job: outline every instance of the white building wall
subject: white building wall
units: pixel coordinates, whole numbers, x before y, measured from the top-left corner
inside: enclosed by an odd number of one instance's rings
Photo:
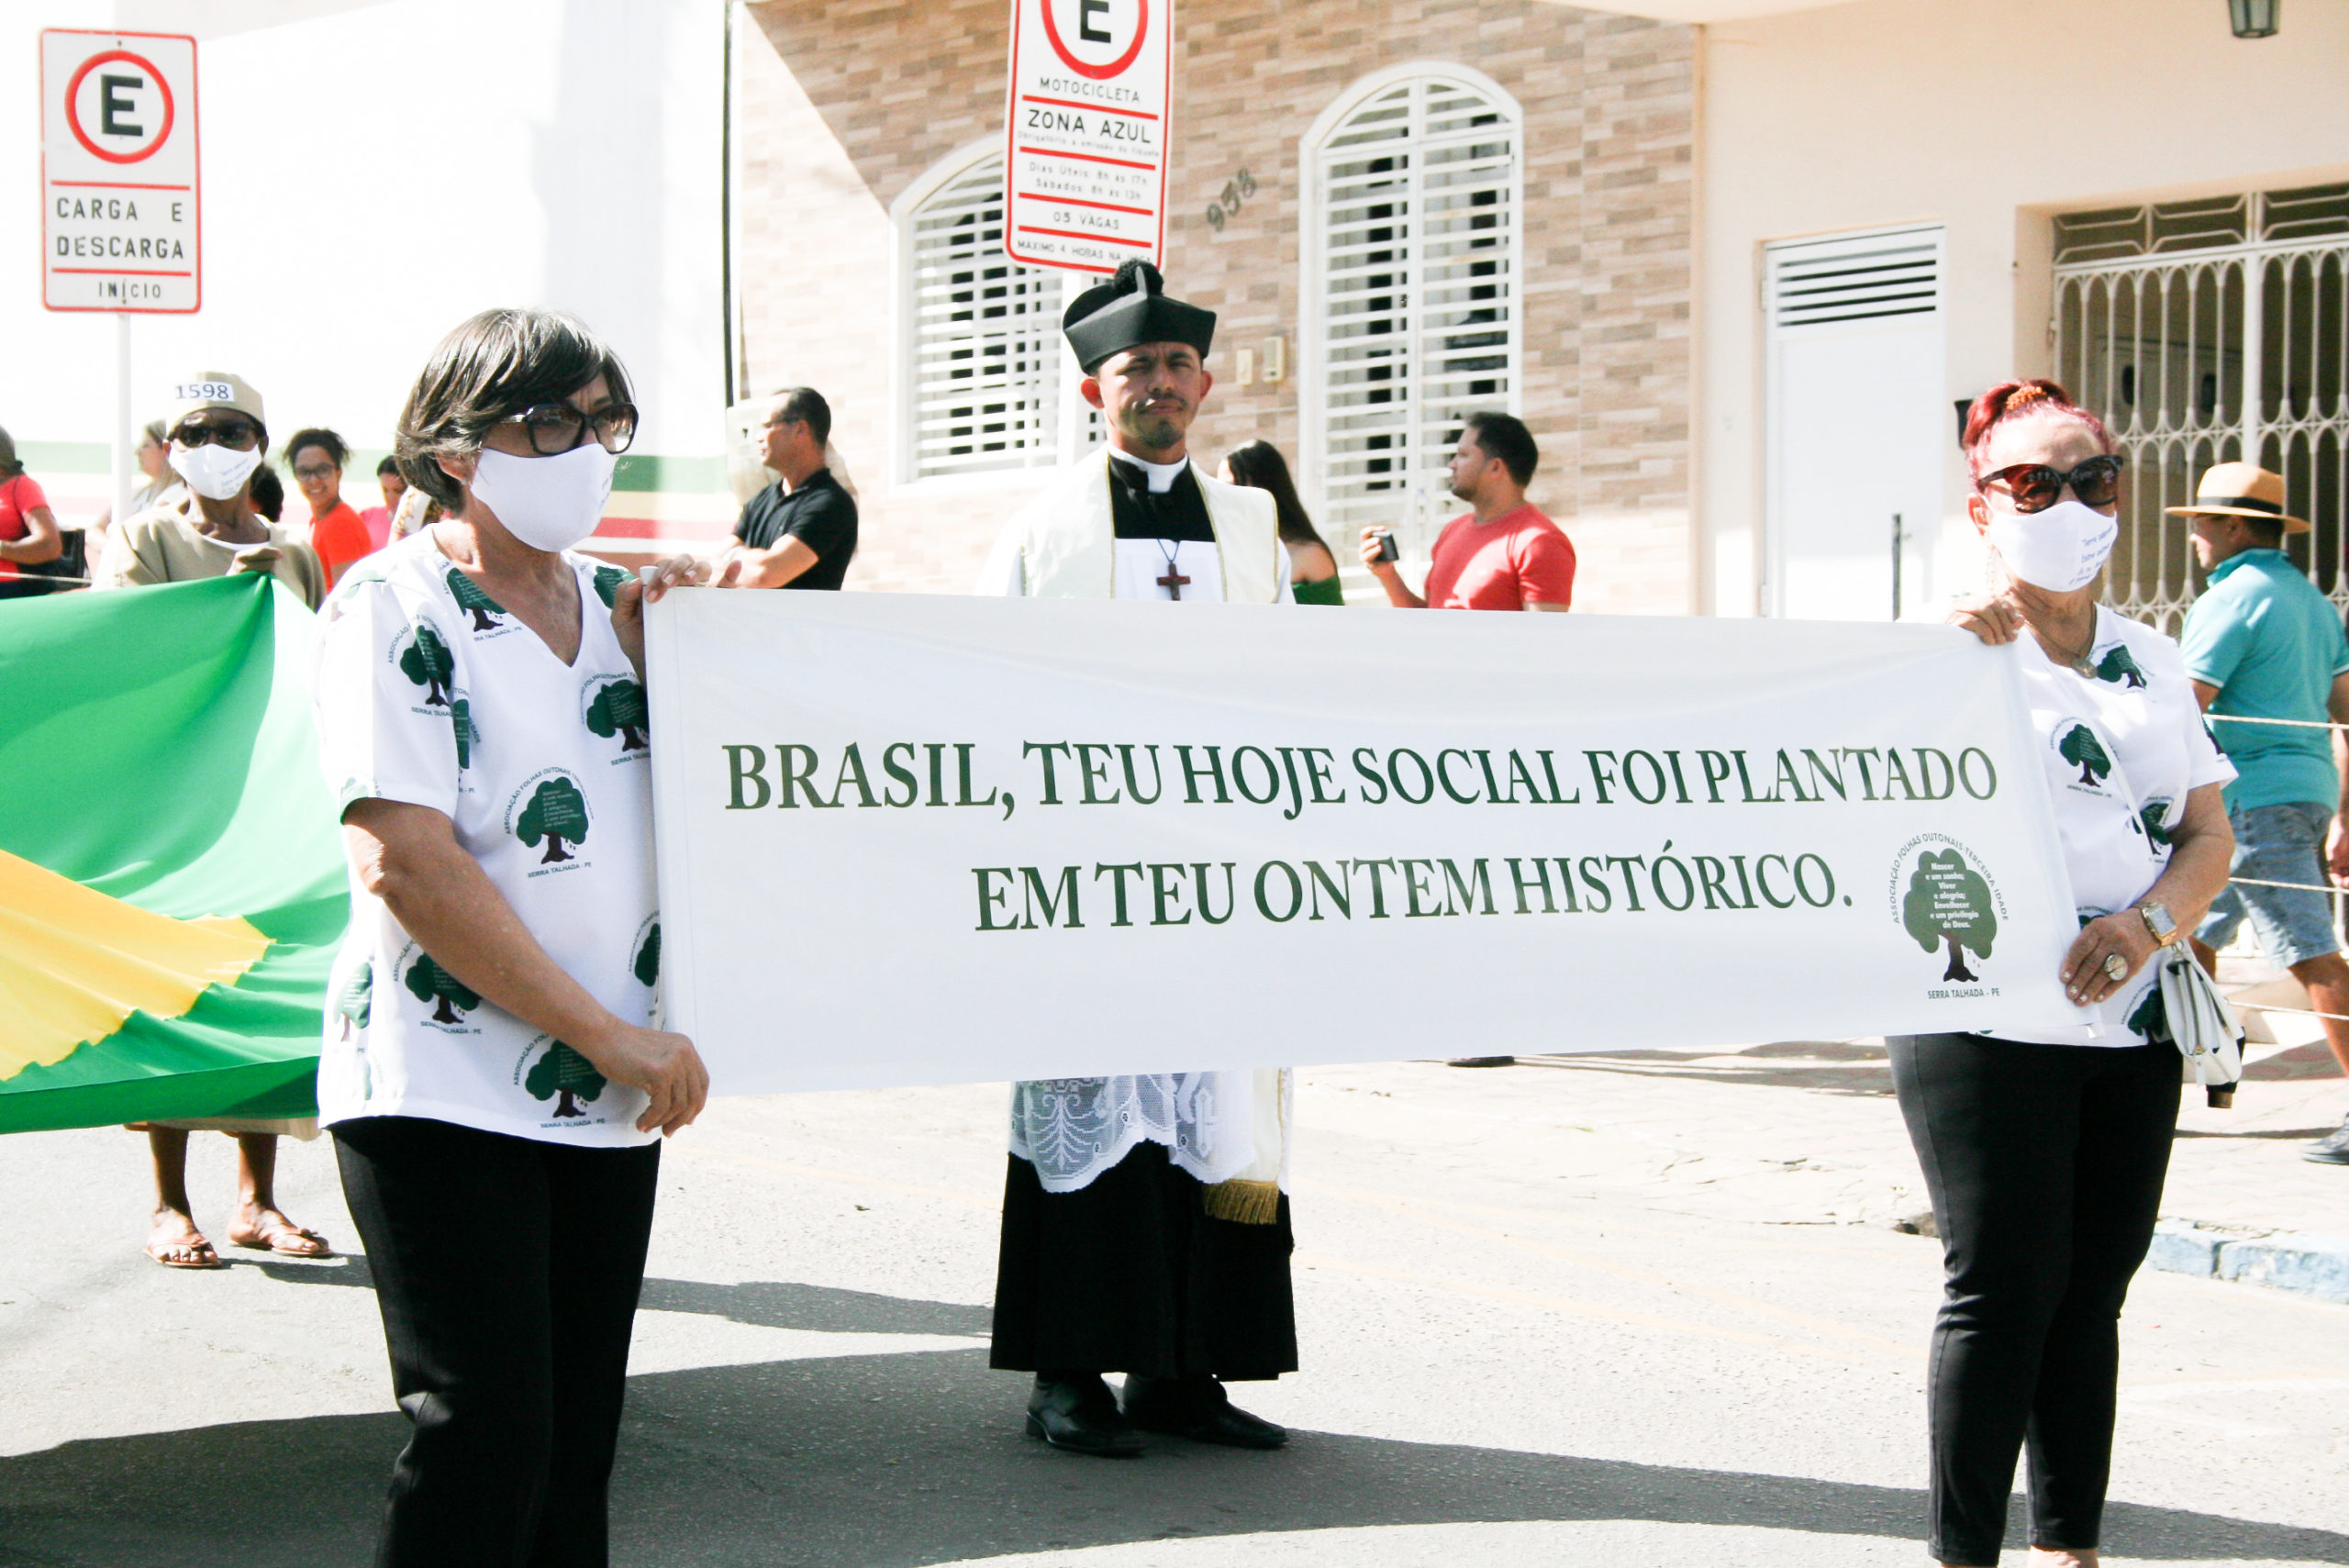
[[[2280,35],[2266,41],[2234,40],[2220,0],[1864,0],[1853,4],[1712,25],[1703,29],[1698,239],[1698,417],[1695,423],[1696,492],[1704,546],[1702,602],[1718,614],[1756,613],[1763,493],[1761,250],[1767,240],[1911,222],[1946,224],[1946,397],[1969,396],[2012,374],[2046,373],[2049,216],[2055,211],[2349,179],[2349,4],[2287,5]],[[1943,472],[1943,585],[1958,583],[1971,566],[1954,412]]]
[[[722,492],[723,344],[719,211],[723,7],[696,0],[52,0],[0,56],[0,103],[20,106],[19,131],[30,131],[39,83],[35,25],[194,33],[198,38],[204,196],[204,308],[194,316],[133,319],[134,417],[161,417],[169,385],[195,368],[235,370],[262,392],[273,438],[326,423],[363,450],[387,448],[400,405],[433,343],[467,315],[494,305],[551,306],[574,310],[610,339],[632,373],[644,418],[635,453],[688,460],[684,472]],[[0,137],[0,424],[32,448],[30,465],[69,515],[103,505],[105,478],[41,461],[45,450],[108,441],[114,419],[113,323],[105,316],[50,314],[39,305],[37,138]],[[348,494],[372,505],[372,472],[351,473]]]

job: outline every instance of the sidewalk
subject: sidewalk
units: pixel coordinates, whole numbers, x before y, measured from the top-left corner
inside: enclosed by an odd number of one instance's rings
[[[1930,1205],[1894,1097],[1882,1040],[1774,1042],[1720,1053],[1650,1051],[1522,1057],[1515,1068],[1443,1070],[1473,1092],[1444,1096],[1449,1114],[1519,1121],[1568,1116],[1563,1173],[1580,1195],[1623,1197],[1694,1215],[1786,1225],[1931,1229]],[[2208,1109],[2201,1088],[2187,1083],[2153,1267],[2259,1281],[2331,1300],[2349,1301],[2349,1169],[2302,1161],[2301,1147],[2339,1125],[2349,1107],[2349,1093],[2312,1018],[2255,1016],[2244,1082],[2231,1110]],[[1429,1134],[1424,1107],[1391,1100],[1386,1069],[1317,1068],[1303,1073],[1313,1092],[1299,1098],[1308,1130],[1326,1118],[1401,1140]],[[2285,1006],[2307,1006],[2294,982],[2231,954],[2221,959],[2221,979],[2229,992]]]

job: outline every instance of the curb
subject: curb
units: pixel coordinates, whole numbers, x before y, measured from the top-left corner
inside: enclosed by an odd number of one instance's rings
[[[2349,1304],[2349,1238],[2289,1232],[2263,1231],[2206,1225],[2189,1219],[2165,1218],[2159,1221],[2146,1261],[2152,1268],[2199,1277],[2251,1282],[2333,1303]]]

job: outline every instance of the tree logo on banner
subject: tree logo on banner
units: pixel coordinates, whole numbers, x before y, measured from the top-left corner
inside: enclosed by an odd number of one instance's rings
[[[523,1079],[523,1087],[534,1099],[556,1101],[551,1116],[557,1119],[585,1118],[586,1113],[580,1108],[580,1102],[593,1103],[599,1098],[608,1082],[584,1056],[565,1043],[542,1035],[533,1047],[543,1041],[547,1049]]]
[[[1966,962],[1969,952],[1977,962],[1991,957],[2004,904],[1976,859],[1960,844],[1937,835],[1926,835],[1904,848],[1895,868],[1896,887],[1901,884],[1898,873],[1910,850],[1925,844],[1910,868],[1898,903],[1898,918],[1909,936],[1926,951],[1945,951],[1946,963],[1942,979],[1949,983],[1973,983],[1980,977]]]
[[[2110,773],[2113,765],[2110,753],[2095,731],[2086,723],[2075,722],[2053,738],[2059,757],[2081,769],[2076,784],[2086,788],[2100,790],[2103,779]]]

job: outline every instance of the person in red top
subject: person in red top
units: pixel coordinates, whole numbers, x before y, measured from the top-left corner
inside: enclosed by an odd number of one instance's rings
[[[13,440],[5,429],[0,429],[0,597],[16,597],[44,585],[21,582],[17,563],[35,564],[54,561],[61,551],[61,536],[41,489],[17,460]]]
[[[329,428],[315,428],[297,431],[285,446],[285,459],[311,511],[310,541],[324,568],[329,591],[344,570],[375,548],[359,513],[341,498],[340,488],[349,450],[340,437]]]
[[[1553,521],[1524,500],[1538,461],[1538,448],[1523,422],[1507,414],[1480,412],[1468,415],[1450,465],[1450,492],[1474,509],[1448,523],[1434,545],[1423,595],[1414,594],[1403,581],[1393,560],[1381,558],[1389,535],[1384,528],[1367,528],[1362,533],[1361,556],[1396,607],[1492,610],[1565,611],[1570,607],[1576,558],[1570,541]]]

